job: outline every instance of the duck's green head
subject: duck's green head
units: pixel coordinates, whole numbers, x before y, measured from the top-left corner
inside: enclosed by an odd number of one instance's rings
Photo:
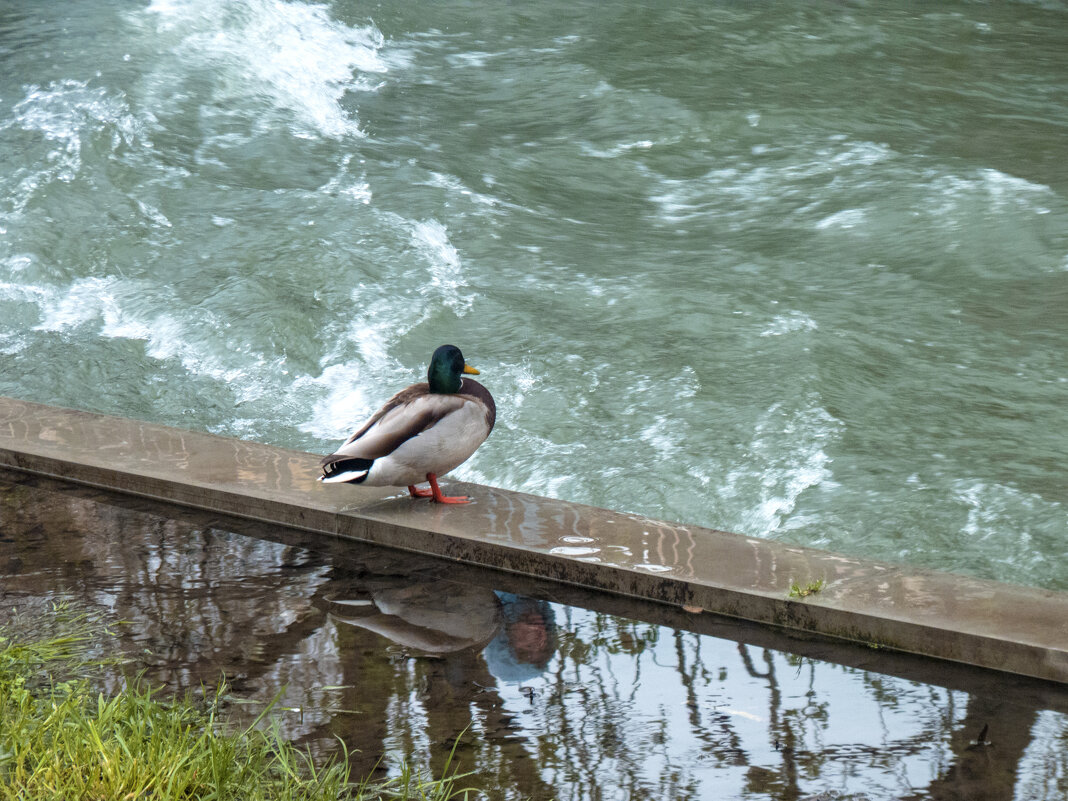
[[[444,345],[437,348],[432,356],[427,374],[430,392],[448,394],[459,392],[462,381],[462,373],[478,375],[479,371],[465,363],[464,357],[459,349],[452,345]]]

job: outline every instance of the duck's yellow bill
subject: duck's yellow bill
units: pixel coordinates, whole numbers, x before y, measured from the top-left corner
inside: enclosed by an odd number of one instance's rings
[[[480,375],[480,371],[469,365],[465,363],[463,370],[463,373],[466,374]]]

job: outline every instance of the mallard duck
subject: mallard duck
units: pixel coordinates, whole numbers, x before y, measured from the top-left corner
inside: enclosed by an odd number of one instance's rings
[[[426,382],[413,384],[395,395],[332,454],[322,459],[323,483],[353,483],[371,486],[406,486],[412,498],[429,498],[439,503],[467,503],[471,499],[461,496],[449,497],[442,494],[436,479],[465,462],[486,439],[494,426],[496,413],[494,400],[486,387],[462,374],[478,375],[479,371],[467,364],[460,350],[452,345],[442,345],[432,354]],[[417,489],[416,484],[428,481],[431,489]]]

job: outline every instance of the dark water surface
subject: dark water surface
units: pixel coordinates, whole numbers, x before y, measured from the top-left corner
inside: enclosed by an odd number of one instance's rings
[[[1062,2],[814,2],[801,4],[574,2],[383,2],[272,0],[83,0],[77,3],[6,0],[0,4],[0,393],[326,452],[368,413],[423,372],[431,349],[448,340],[461,346],[499,401],[499,428],[457,478],[865,556],[1068,590],[1068,10]]]
[[[401,759],[421,769],[440,769],[455,743],[461,767],[476,771],[469,781],[494,799],[939,799],[1059,801],[1068,795],[1068,695],[1063,688],[863,648],[792,639],[770,631],[650,604],[593,596],[382,549],[316,546],[300,535],[12,474],[0,474],[0,620],[31,619],[56,600],[102,614],[117,635],[99,647],[128,654],[150,681],[174,692],[215,686],[224,673],[232,687],[230,712],[240,720],[252,718],[280,691],[278,717],[283,733],[321,758],[346,743],[356,773],[395,770]],[[974,742],[987,725],[989,746]]]

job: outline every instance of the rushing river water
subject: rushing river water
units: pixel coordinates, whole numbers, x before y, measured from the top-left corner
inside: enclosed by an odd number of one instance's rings
[[[77,4],[7,0],[0,5],[0,393],[325,452],[397,388],[419,377],[434,346],[457,343],[499,400],[498,428],[458,478],[793,542],[1062,589],[1068,588],[1068,11],[1061,3],[670,3],[303,2],[278,0],[86,0]]]

